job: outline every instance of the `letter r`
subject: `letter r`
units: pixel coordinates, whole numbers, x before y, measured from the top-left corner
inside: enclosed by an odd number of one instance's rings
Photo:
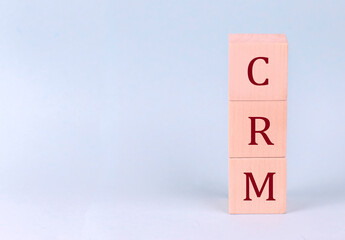
[[[264,117],[249,117],[249,118],[251,121],[251,142],[247,145],[258,145],[256,142],[256,133],[260,133],[268,145],[274,145],[268,137],[266,133],[264,132],[267,131],[269,129],[270,125],[270,120]],[[265,122],[265,126],[263,130],[256,130],[256,120],[260,120],[259,119],[264,121]]]

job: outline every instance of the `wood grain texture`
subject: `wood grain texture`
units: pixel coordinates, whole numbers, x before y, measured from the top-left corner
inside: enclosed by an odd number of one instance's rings
[[[288,60],[288,46],[286,36],[282,34],[230,34],[229,39],[229,212],[234,214],[251,213],[284,213],[286,208],[286,142],[287,120],[287,82]]]
[[[287,100],[287,82],[288,60],[288,45],[285,35],[281,34],[230,34],[229,41],[229,100]],[[266,57],[268,62],[267,63],[261,59],[257,60],[253,65],[252,74],[256,82],[262,83],[268,78],[268,85],[255,85],[250,82],[248,76],[248,67],[251,61],[258,57]]]
[[[282,213],[286,213],[286,158],[229,158],[229,213],[233,214],[237,214]],[[245,173],[250,173],[252,173],[258,188],[261,189],[268,173],[274,173],[272,178],[273,194],[274,200],[267,200],[269,196],[269,183],[268,181],[263,189],[260,198],[256,195],[252,184],[250,184],[249,191],[251,201],[245,200],[247,195],[246,187],[247,181]]]
[[[232,43],[266,43],[270,44],[275,43],[287,43],[287,39],[285,35],[286,34],[229,34],[229,41]]]
[[[287,101],[229,101],[229,157],[286,157],[286,141],[287,119],[286,115],[287,111]],[[275,145],[269,145],[260,133],[256,133],[255,137],[257,145],[249,145],[251,142],[252,130],[251,126],[252,120],[248,117],[264,117],[268,119],[270,124],[269,128],[265,131],[270,141]],[[258,130],[263,130],[266,124],[262,119],[257,119],[255,129]]]

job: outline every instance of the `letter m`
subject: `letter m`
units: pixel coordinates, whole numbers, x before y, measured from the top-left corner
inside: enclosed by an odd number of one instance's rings
[[[246,199],[245,197],[244,201],[252,201],[252,198],[251,200],[249,190],[250,188],[250,183],[251,183],[254,189],[255,193],[258,198],[261,197],[262,194],[267,182],[269,182],[268,185],[268,199],[267,197],[266,201],[275,201],[274,197],[273,196],[273,176],[275,173],[276,172],[271,172],[267,173],[266,177],[264,181],[260,190],[259,190],[252,173],[250,172],[244,172],[244,173],[246,176]]]

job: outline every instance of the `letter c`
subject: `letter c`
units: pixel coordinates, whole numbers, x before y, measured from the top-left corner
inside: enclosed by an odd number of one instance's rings
[[[269,62],[267,57],[257,57],[253,59],[252,59],[249,64],[248,67],[248,77],[250,82],[255,85],[260,86],[264,85],[268,85],[268,79],[267,77],[263,83],[259,83],[255,82],[255,81],[253,77],[253,66],[256,60],[260,59],[264,60],[267,65],[268,63]]]

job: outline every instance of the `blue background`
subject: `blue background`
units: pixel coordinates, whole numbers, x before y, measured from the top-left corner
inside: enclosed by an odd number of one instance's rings
[[[345,57],[345,4],[341,1],[64,1],[1,1],[0,7],[0,237],[4,239],[227,239],[345,239],[345,204],[345,106]],[[227,214],[228,121],[228,33],[286,33],[289,45],[288,112],[288,213],[284,215],[247,215],[235,216]]]

